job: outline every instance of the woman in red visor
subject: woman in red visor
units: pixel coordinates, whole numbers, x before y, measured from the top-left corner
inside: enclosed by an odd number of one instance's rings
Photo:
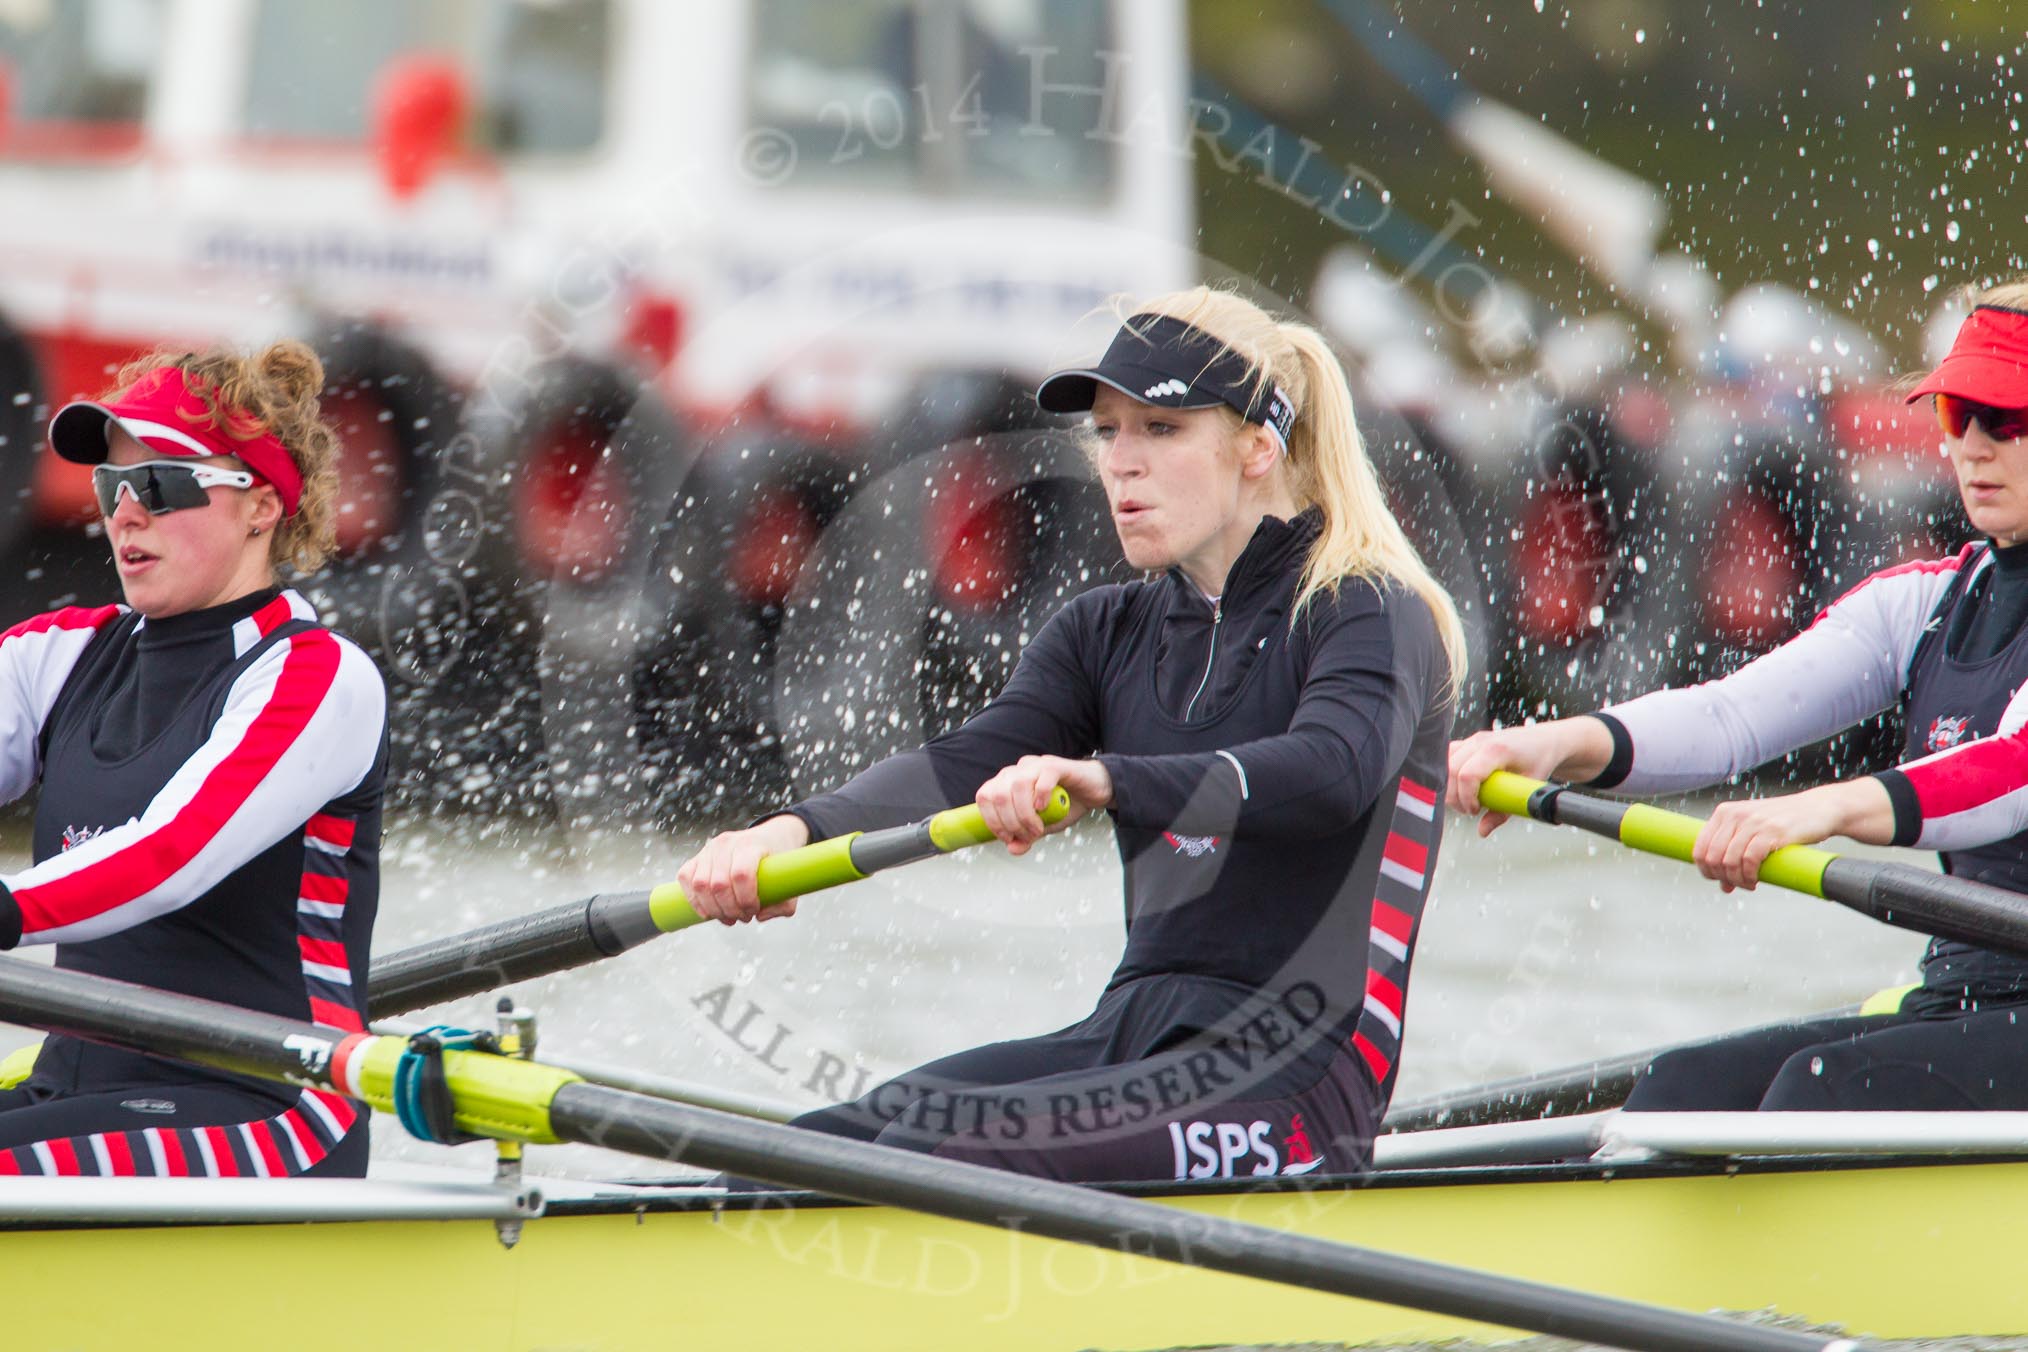
[[[229,350],[149,357],[122,371],[112,397],[61,408],[48,432],[56,454],[89,465],[125,604],[65,609],[28,620],[0,635],[0,799],[38,788],[31,865],[0,874],[0,947],[49,942],[59,966],[351,1031],[362,1029],[369,940],[377,899],[380,804],[386,757],[385,687],[368,657],[319,623],[303,597],[279,584],[278,567],[312,572],[332,548],[335,508],[334,434],[319,416],[322,367],[307,346],[285,341],[252,356]],[[23,1082],[0,1091],[0,1175],[279,1176],[365,1173],[366,1123],[350,1101],[52,1035]]]
[[[1788,795],[1720,804],[1695,845],[1700,870],[1726,888],[1754,886],[1761,863],[1775,848],[1833,837],[1938,850],[1953,875],[2028,894],[2028,435],[2028,277],[1982,292],[1944,361],[1908,397],[1932,400],[1969,520],[1984,537],[1952,557],[1877,572],[1831,605],[1807,631],[1723,679],[1686,689],[1656,692],[1594,714],[1529,727],[1481,733],[1451,745],[1448,800],[1459,812],[1480,813],[1479,786],[1496,769],[1650,795],[1710,785],[1819,740],[1899,702],[1906,715],[1906,746],[1898,767]],[[1628,1102],[1631,1110],[2028,1110],[2028,959],[1933,939],[1922,963],[1922,979],[1891,1013],[1803,1022],[1658,1057]],[[1482,836],[1503,819],[1486,811]]]

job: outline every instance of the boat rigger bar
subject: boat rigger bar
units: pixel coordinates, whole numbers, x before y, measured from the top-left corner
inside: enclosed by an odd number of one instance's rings
[[[1374,1168],[1388,1171],[1525,1164],[1562,1160],[1622,1161],[1663,1157],[1918,1156],[2028,1157],[2028,1112],[1678,1112],[1636,1113],[1614,1110],[1594,1114],[1397,1133],[1376,1140]]]
[[[482,1182],[386,1182],[339,1179],[259,1179],[12,1177],[0,1182],[0,1225],[23,1222],[204,1224],[327,1221],[456,1220],[526,1221],[544,1213],[543,1193],[534,1188],[509,1189]]]
[[[1603,1145],[1607,1125],[1619,1114],[1615,1111],[1521,1122],[1505,1122],[1389,1134],[1376,1139],[1374,1167],[1380,1171],[1534,1163],[1558,1159],[1587,1159]]]
[[[1956,1156],[2028,1156],[2028,1112],[1985,1111],[1939,1112],[1802,1112],[1614,1113],[1605,1128],[1601,1153],[1616,1158],[1635,1152],[1701,1156],[1876,1155]]]

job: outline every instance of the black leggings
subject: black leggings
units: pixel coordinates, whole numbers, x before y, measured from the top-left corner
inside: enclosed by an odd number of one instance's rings
[[[1368,1167],[1381,1106],[1369,1074],[1349,1047],[1301,1025],[1305,1004],[1279,1005],[1264,996],[1207,990],[1189,978],[1152,977],[1109,991],[1087,1019],[1054,1033],[958,1052],[887,1082],[855,1101],[798,1117],[797,1126],[1064,1181],[1085,1182],[1350,1172]],[[1226,1012],[1205,1020],[1207,998]]]
[[[1625,1104],[1628,1111],[2028,1110],[2028,1005],[2014,1005],[1949,1016],[1907,1014],[1828,1018],[1750,1032],[1657,1056]]]

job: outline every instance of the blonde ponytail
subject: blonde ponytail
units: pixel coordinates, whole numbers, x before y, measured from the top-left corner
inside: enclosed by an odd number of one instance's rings
[[[2028,311],[2028,275],[2021,275],[1983,289],[1967,288],[1967,298],[1970,305],[1986,305],[2015,310]]]
[[[1431,573],[1389,509],[1356,424],[1352,397],[1344,370],[1322,335],[1308,325],[1281,321],[1234,292],[1200,286],[1135,306],[1134,312],[1165,314],[1212,335],[1247,362],[1263,386],[1279,384],[1297,411],[1284,463],[1292,496],[1301,507],[1320,507],[1323,525],[1306,561],[1293,612],[1297,615],[1319,593],[1333,595],[1346,578],[1375,582],[1392,578],[1422,599],[1431,611],[1449,663],[1452,698],[1463,690],[1467,662],[1464,632],[1451,598]]]

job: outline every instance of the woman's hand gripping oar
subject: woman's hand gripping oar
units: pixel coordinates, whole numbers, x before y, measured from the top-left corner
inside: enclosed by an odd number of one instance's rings
[[[974,810],[979,828],[1006,844],[1011,855],[1023,855],[1044,836],[1073,823],[1087,811],[1111,803],[1111,777],[1100,762],[1031,754],[1002,769],[976,791]],[[793,916],[797,892],[782,896],[767,894],[758,884],[767,865],[806,845],[810,829],[802,818],[782,813],[748,828],[715,834],[678,871],[677,880],[693,910],[702,918],[731,924]]]
[[[1786,846],[1769,853],[1756,874],[1759,880],[1839,903],[1889,925],[2028,956],[2028,896],[1900,864],[1851,858],[1808,846]],[[1602,799],[1508,772],[1488,774],[1478,791],[1478,802],[1489,811],[1574,827],[1616,840],[1640,851],[1696,864],[1699,833],[1707,826],[1703,819],[1643,804]]]
[[[370,1017],[381,1018],[615,956],[652,938],[702,922],[677,882],[649,890],[600,895],[406,949],[373,962],[370,987]],[[995,835],[975,804],[943,811],[914,824],[870,832],[857,832],[769,856],[757,862],[756,886],[760,904],[766,906],[864,878],[878,871],[994,840]],[[1038,815],[1047,825],[1064,821],[1072,811],[1070,796],[1057,788]]]

